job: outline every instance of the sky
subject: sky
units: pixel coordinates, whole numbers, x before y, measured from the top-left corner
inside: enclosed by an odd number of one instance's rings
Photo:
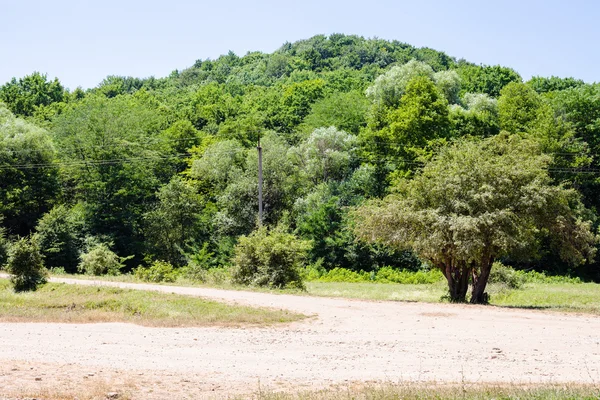
[[[574,77],[589,82],[600,82],[600,23],[600,2],[593,0],[505,0],[492,2],[484,0],[412,0],[362,0],[245,1],[139,0],[0,0],[0,84],[38,71],[57,78],[69,89],[95,87],[108,75],[165,77],[174,70],[188,68],[198,59],[213,59],[231,50],[240,56],[249,51],[272,52],[288,41],[292,42],[320,34],[342,33],[400,41],[419,47],[429,47],[478,64],[501,65],[513,68],[526,80],[533,76]]]

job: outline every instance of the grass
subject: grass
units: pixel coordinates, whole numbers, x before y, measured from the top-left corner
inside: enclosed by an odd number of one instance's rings
[[[545,309],[566,312],[575,312],[595,314],[600,315],[600,285],[593,283],[527,283],[520,289],[511,289],[502,284],[489,284],[487,290],[490,294],[490,304],[505,307],[533,309]],[[441,301],[447,287],[445,282],[423,285],[360,283],[318,282],[308,282],[306,286],[309,294],[318,296],[339,297],[374,300],[412,301],[435,303]]]
[[[530,309],[545,309],[566,312],[588,313],[600,315],[600,284],[588,283],[563,282],[553,277],[546,280],[538,278],[533,282],[525,283],[520,289],[513,289],[502,283],[488,283],[487,291],[490,295],[490,303],[497,306]],[[301,292],[297,290],[271,290],[263,288],[258,288],[235,286],[227,281],[211,282],[203,284],[198,284],[180,277],[176,283],[165,283],[170,285],[213,287],[232,290],[250,290],[263,292],[297,294],[303,295],[385,301],[425,302],[431,303],[442,302],[448,286],[444,280],[428,284],[409,284],[366,282],[331,282],[316,280],[306,282],[306,292]],[[93,277],[77,275],[59,275],[66,277],[78,279],[91,279],[133,282],[142,282],[131,275],[124,275],[113,277]]]
[[[522,290],[506,290],[492,295],[491,304],[510,307],[527,308],[552,309],[557,311],[576,312],[582,312],[596,314],[600,314],[600,285],[593,283],[569,284],[553,284],[534,283],[525,285]]]
[[[475,385],[430,385],[418,383],[403,385],[375,385],[361,387],[334,389],[310,392],[284,393],[259,393],[250,398],[258,400],[379,400],[397,400],[402,399],[413,400],[483,400],[488,399],[551,400],[600,399],[600,390],[595,387],[571,385],[554,385],[539,387],[527,387],[516,385],[492,386],[483,384]]]
[[[128,322],[148,326],[176,327],[183,326],[220,326],[267,325],[291,322],[304,318],[305,316],[284,310],[280,310],[232,305],[187,296],[146,291],[101,287],[72,285],[56,283],[49,283],[42,286],[35,292],[15,293],[7,279],[0,279],[0,321],[21,322],[58,322],[81,323],[110,322]]]
[[[444,282],[440,282],[433,284],[401,284],[373,283],[359,282],[355,283],[341,282],[330,282],[312,281],[306,283],[307,292],[311,295],[330,297],[340,297],[370,300],[386,300],[399,301],[422,302],[439,302],[446,289]]]

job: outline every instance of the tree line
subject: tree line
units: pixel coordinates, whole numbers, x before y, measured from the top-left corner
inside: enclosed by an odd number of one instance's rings
[[[76,273],[96,259],[107,261],[96,272],[124,271],[162,261],[176,268],[245,265],[250,274],[259,273],[255,265],[285,263],[276,257],[333,268],[373,271],[388,265],[400,269],[441,268],[457,301],[465,300],[466,287],[471,284],[476,302],[484,301],[485,275],[498,258],[520,268],[599,279],[594,258],[599,192],[600,86],[571,78],[535,77],[526,82],[508,67],[476,65],[428,48],[416,48],[405,43],[337,34],[285,44],[272,54],[252,52],[241,57],[231,52],[214,60],[199,60],[191,67],[162,78],[107,77],[95,89],[67,91],[59,81],[36,72],[0,86],[0,208],[4,243],[31,236],[39,244],[46,266]],[[253,237],[285,244],[294,254],[279,253],[270,261],[239,259],[243,249],[259,249],[247,240]],[[264,148],[264,230],[258,230],[257,139]],[[283,282],[275,278],[262,280],[276,286]]]

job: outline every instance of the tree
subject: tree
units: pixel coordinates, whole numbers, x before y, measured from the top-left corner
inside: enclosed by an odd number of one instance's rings
[[[379,130],[378,123],[371,124],[361,135],[364,152],[368,160],[378,164],[382,168],[392,171],[404,171],[413,169],[415,159],[424,153],[429,145],[437,141],[447,138],[449,133],[448,104],[445,98],[429,78],[418,76],[409,82],[397,108],[386,112],[381,120],[385,122]]]
[[[502,89],[500,98],[498,100],[498,110],[501,129],[513,133],[528,132],[531,127],[535,122],[540,108],[542,105],[542,99],[533,89],[525,84],[516,82],[511,82]]]
[[[579,264],[593,257],[596,238],[591,229],[591,223],[585,217],[585,211],[575,190],[554,184],[547,173],[551,158],[540,153],[536,143],[519,137],[504,134],[487,139],[472,141],[462,140],[444,149],[417,174],[413,180],[401,182],[394,193],[379,201],[372,201],[356,209],[357,233],[364,240],[384,243],[394,247],[412,249],[418,256],[443,272],[448,282],[450,300],[456,302],[465,302],[469,283],[472,283],[471,303],[484,303],[488,300],[485,289],[493,262],[500,257],[540,245],[543,240],[547,240],[558,249],[562,259],[573,264]]]
[[[35,235],[45,259],[45,265],[49,268],[63,268],[68,272],[72,273],[77,272],[77,266],[79,262],[79,255],[83,248],[86,234],[86,220],[85,211],[83,205],[79,204],[71,208],[61,204],[56,206],[41,217],[36,228],[36,233]]]
[[[424,77],[433,80],[434,74],[433,70],[428,64],[414,60],[412,60],[401,66],[394,66],[384,74],[380,75],[370,87],[366,91],[366,95],[373,103],[387,107],[395,107],[399,105],[400,100],[404,94],[410,81],[418,77]]]
[[[38,218],[50,208],[56,196],[59,192],[58,169],[55,163],[56,152],[50,136],[46,131],[19,118],[15,118],[0,102],[0,175],[0,214],[4,217],[3,222],[10,234],[28,235],[35,226]]]
[[[463,96],[463,106],[455,105],[451,106],[449,112],[449,116],[452,134],[453,137],[470,136],[492,136],[499,133],[499,124],[497,100],[486,94],[478,93],[468,93]]]
[[[350,174],[356,145],[357,142],[356,137],[345,132],[338,130],[334,127],[315,129],[309,137],[296,149],[290,151],[298,155],[297,159],[302,169],[310,178],[314,183],[325,182],[331,180],[342,180]]]
[[[13,78],[11,81],[0,87],[0,101],[5,102],[13,113],[20,116],[32,116],[38,106],[46,106],[56,102],[61,102],[65,97],[65,90],[56,77],[53,81],[47,81],[47,76],[38,72],[32,74],[19,79]]]
[[[131,96],[119,96],[109,99],[103,96],[91,96],[78,103],[55,119],[53,129],[64,166],[62,172],[68,185],[67,190],[74,199],[85,203],[91,229],[95,235],[107,235],[114,240],[117,254],[139,254],[142,248],[140,227],[142,223],[142,216],[153,199],[153,195],[161,184],[159,172],[164,163],[163,143],[158,136],[166,124],[164,116],[156,102],[142,90]]]
[[[186,246],[192,244],[199,232],[199,219],[202,208],[201,199],[191,186],[175,175],[169,183],[160,188],[157,195],[159,201],[153,209],[144,215],[146,226],[145,230],[147,243],[154,258],[165,261],[175,266],[183,266],[186,262],[185,254]]]
[[[510,68],[499,66],[479,66],[466,63],[462,63],[457,70],[462,82],[462,89],[464,92],[479,93],[485,93],[493,97],[498,97],[502,89],[511,82],[521,82],[522,80],[519,74]]]
[[[366,127],[366,116],[368,109],[369,101],[365,98],[363,94],[357,91],[347,92],[348,93],[337,92],[314,103],[311,111],[305,119],[302,125],[306,129],[311,131],[317,128],[333,126],[337,128],[354,134],[358,134],[361,128]]]

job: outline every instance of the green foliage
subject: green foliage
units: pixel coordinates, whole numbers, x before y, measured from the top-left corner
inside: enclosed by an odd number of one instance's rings
[[[47,81],[47,76],[38,72],[32,74],[19,79],[13,78],[11,81],[0,87],[0,101],[4,102],[13,113],[20,116],[32,116],[38,107],[50,105],[50,104],[63,101],[65,97],[65,90],[56,77],[53,81]]]
[[[465,93],[484,93],[494,97],[499,97],[502,89],[511,82],[521,82],[522,80],[518,73],[512,69],[500,66],[480,66],[464,63],[457,70],[462,82],[462,91]]]
[[[358,220],[355,233],[365,240],[381,242],[391,246],[411,249],[421,258],[442,271],[449,282],[450,296],[453,301],[465,301],[470,276],[474,276],[472,302],[485,302],[484,290],[493,261],[498,257],[538,247],[546,236],[553,244],[557,255],[569,263],[578,264],[593,258],[595,238],[576,190],[554,185],[546,170],[551,158],[540,154],[536,144],[516,136],[501,135],[480,141],[461,141],[441,151],[413,180],[403,182],[396,188],[397,192],[381,201],[372,201],[359,208],[355,215]]]
[[[513,289],[517,289],[521,288],[524,284],[526,280],[525,276],[512,268],[503,264],[499,261],[495,261],[492,266],[489,278],[489,283],[502,283]]]
[[[333,127],[315,129],[306,140],[301,143],[298,149],[299,162],[303,170],[314,183],[325,182],[332,180],[343,180],[350,171],[354,161],[354,152],[357,145],[356,137],[348,134]]]
[[[9,255],[10,246],[10,242],[7,236],[5,228],[1,227],[0,228],[0,270],[4,269],[7,263]]]
[[[112,251],[107,244],[93,241],[88,244],[88,250],[80,255],[80,262],[78,266],[79,272],[94,276],[107,275],[119,275],[124,266],[123,262],[127,259],[119,256]]]
[[[394,108],[398,106],[402,97],[405,93],[408,85],[411,80],[421,77],[427,78],[433,81],[434,74],[433,70],[428,64],[414,60],[412,60],[401,66],[394,66],[385,73],[381,75],[375,80],[374,84],[366,90],[367,97],[374,103],[381,106]]]
[[[175,282],[179,274],[170,263],[164,261],[156,260],[148,267],[140,266],[134,270],[134,274],[137,278],[147,282],[152,282],[156,283],[165,282]]]
[[[0,169],[2,176],[0,183],[0,213],[3,217],[4,226],[8,228],[11,234],[28,235],[36,224],[37,219],[49,209],[59,191],[58,169],[55,163],[56,152],[50,136],[46,131],[30,123],[15,117],[0,102]],[[36,168],[27,168],[32,165]]]
[[[303,121],[301,130],[312,131],[317,128],[333,126],[340,130],[346,131],[355,135],[359,133],[360,129],[366,126],[366,115],[369,107],[369,101],[363,94],[358,91],[353,91],[349,92],[336,92],[315,102],[312,107],[310,112]]]
[[[70,196],[87,203],[90,227],[94,234],[111,236],[118,251],[127,254],[140,254],[142,250],[142,240],[138,227],[142,225],[144,205],[150,203],[160,184],[158,172],[163,166],[161,153],[162,143],[155,139],[164,128],[165,120],[154,100],[145,94],[139,92],[132,96],[118,96],[110,99],[98,96],[87,97],[57,118],[53,128],[64,167],[64,180],[69,183]]]
[[[335,282],[346,282],[350,283],[363,282],[385,283],[408,284],[430,284],[439,282],[445,278],[439,270],[432,270],[428,271],[420,270],[416,271],[400,270],[387,266],[371,272],[361,271],[354,271],[343,268],[337,268],[327,271],[318,263],[305,268],[302,273],[306,281]]]
[[[35,291],[39,285],[46,283],[47,279],[47,271],[43,263],[43,258],[37,241],[33,238],[20,238],[13,243],[10,248],[9,256],[6,270],[11,276],[11,281],[16,292],[29,291]]]
[[[511,82],[502,89],[500,97],[498,101],[498,110],[501,130],[502,129],[512,133],[528,132],[537,118],[538,112],[542,104],[542,99],[532,88],[523,83]]]
[[[239,284],[265,286],[277,288],[292,287],[303,287],[302,278],[300,274],[300,269],[306,257],[307,252],[310,247],[310,242],[299,239],[295,236],[286,232],[280,227],[270,230],[265,227],[260,227],[250,235],[240,237],[239,242],[235,249],[234,268],[232,276],[234,282]]]
[[[202,210],[201,197],[195,193],[193,188],[176,175],[171,181],[160,189],[157,194],[158,202],[155,207],[144,215],[145,225],[146,242],[153,256],[160,258],[171,264],[179,267],[185,265],[187,261],[184,253],[187,246],[192,244],[200,232],[200,214]]]
[[[36,228],[36,237],[40,245],[44,258],[46,267],[53,269],[57,268],[61,268],[70,273],[76,272],[79,261],[79,255],[84,246],[84,241],[86,234],[85,212],[83,205],[79,204],[74,207],[70,208],[64,205],[57,205],[44,215],[40,219]]]
[[[575,79],[571,77],[567,78],[561,78],[554,76],[548,78],[546,77],[534,76],[526,83],[530,86],[538,93],[543,93],[559,91],[565,90],[570,88],[574,88],[586,85],[582,80]]]
[[[535,77],[524,85],[516,71],[500,66],[477,66],[429,48],[417,48],[405,43],[333,33],[286,44],[272,54],[251,51],[242,57],[230,52],[214,60],[199,60],[191,67],[157,79],[108,75],[95,89],[66,92],[58,80],[51,81],[39,72],[0,86],[0,126],[0,216],[7,235],[27,236],[36,231],[47,266],[75,272],[86,234],[114,243],[114,253],[135,255],[128,269],[148,260],[163,260],[182,270],[188,264],[189,279],[225,278],[228,274],[214,268],[230,265],[238,236],[250,234],[257,227],[257,140],[263,145],[264,223],[272,227],[285,222],[300,238],[312,241],[307,257],[312,264],[321,261],[325,271],[338,267],[376,272],[385,264],[397,269],[418,269],[421,264],[414,254],[385,243],[358,242],[348,210],[369,199],[387,196],[418,174],[420,168],[458,138],[494,138],[503,129],[536,143],[536,151],[519,153],[523,163],[536,164],[540,151],[555,155],[546,165],[554,181],[579,190],[588,209],[577,214],[597,225],[594,214],[600,209],[600,181],[593,172],[600,167],[600,85],[589,85],[573,78]],[[532,233],[534,246],[511,250],[507,261],[521,266],[524,254],[534,256],[526,265],[540,271],[571,273],[571,266],[559,257],[561,233],[569,240],[570,218],[563,231],[545,226]],[[479,216],[479,203],[464,202],[465,193],[452,185],[471,180],[456,174],[446,183],[451,189],[437,192]],[[480,187],[468,186],[467,193],[490,197],[497,176]],[[587,264],[581,276],[600,278],[596,264]],[[461,171],[459,154],[444,169]],[[499,186],[518,192],[520,183]],[[569,196],[562,200],[577,208],[579,203]],[[462,218],[456,226],[471,226]]]
[[[447,100],[428,77],[418,76],[409,81],[397,108],[388,110],[372,116],[368,129],[362,132],[360,137],[365,158],[376,165],[384,180],[391,171],[398,174],[415,169],[417,159],[428,155],[432,149],[447,138],[450,132],[450,124]]]

